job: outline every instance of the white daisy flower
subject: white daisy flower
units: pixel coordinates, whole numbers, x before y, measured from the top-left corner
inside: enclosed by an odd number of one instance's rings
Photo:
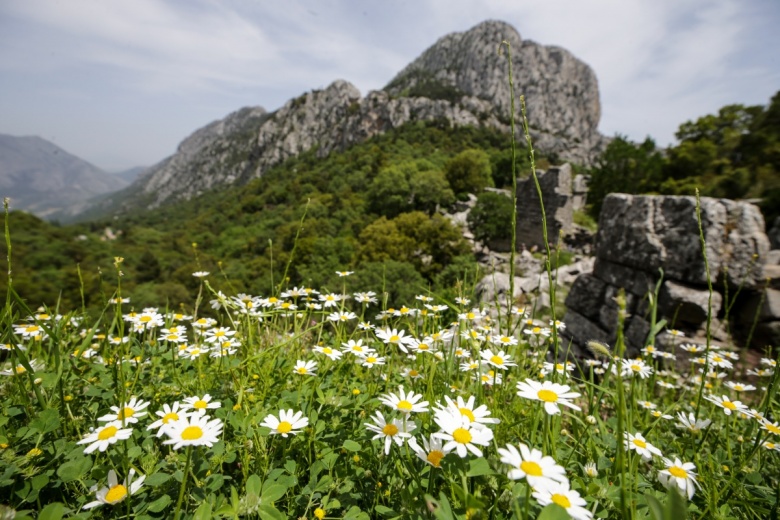
[[[165,429],[172,423],[187,417],[189,414],[182,410],[180,410],[180,404],[177,400],[173,405],[163,404],[163,410],[158,410],[155,414],[161,418],[147,426],[147,430],[157,429],[156,437],[160,437],[165,433]]]
[[[748,407],[740,401],[732,401],[725,395],[720,397],[713,395],[709,395],[704,398],[722,408],[726,415],[731,415],[732,412],[744,412],[748,410]]]
[[[293,373],[300,374],[298,375],[316,376],[317,365],[317,361],[311,361],[297,360],[295,367],[293,369]]]
[[[528,399],[542,401],[546,412],[550,415],[555,415],[561,413],[559,404],[579,411],[581,408],[571,402],[571,399],[578,398],[581,394],[574,392],[570,392],[570,387],[548,381],[542,383],[526,378],[526,382],[517,382],[518,396]]]
[[[104,453],[110,444],[114,444],[118,441],[128,439],[132,434],[132,428],[123,428],[121,421],[112,421],[91,431],[85,438],[77,442],[77,444],[89,444],[84,451],[85,455],[97,450]]]
[[[464,401],[463,397],[458,395],[455,402],[448,396],[444,396],[446,406],[437,405],[437,411],[447,411],[454,415],[459,414],[467,418],[474,427],[483,427],[489,424],[497,424],[501,421],[496,418],[488,417],[492,414],[484,404],[474,408],[475,400],[475,396],[469,396],[468,400]]]
[[[220,408],[221,404],[220,402],[211,402],[212,398],[210,394],[206,394],[201,397],[195,396],[184,398],[182,406],[182,410],[188,411],[191,410],[195,412],[204,412],[208,409],[216,409]]]
[[[324,346],[315,346],[313,350],[316,352],[323,354],[332,360],[336,361],[341,358],[343,354],[341,351],[335,350],[330,347]]]
[[[653,455],[662,456],[661,451],[648,442],[646,440],[639,432],[633,435],[627,432],[624,432],[624,441],[626,449],[635,451],[645,460],[651,460]]]
[[[482,457],[482,452],[476,445],[488,446],[493,438],[493,433],[490,429],[480,426],[474,426],[471,422],[469,418],[459,413],[455,414],[440,410],[434,416],[434,420],[442,430],[432,435],[448,442],[442,447],[446,450],[451,450],[455,449],[460,457],[465,458],[469,451],[477,457]]]
[[[531,449],[523,443],[518,444],[519,449],[512,445],[508,445],[504,448],[498,448],[501,462],[511,467],[507,475],[509,479],[518,480],[525,478],[530,486],[534,488],[544,489],[554,484],[568,482],[564,468],[557,464],[551,456],[545,456],[538,449]]]
[[[399,386],[399,396],[391,393],[380,396],[379,401],[392,408],[405,414],[413,412],[417,413],[428,412],[429,401],[418,402],[423,398],[422,394],[415,394],[413,391],[405,392],[403,386]]]
[[[272,414],[267,415],[260,425],[272,429],[271,434],[279,434],[286,438],[290,434],[296,435],[309,424],[308,418],[304,416],[302,411],[294,412],[292,409],[279,411],[278,418]]]
[[[123,484],[119,484],[116,473],[113,469],[109,470],[107,480],[109,486],[98,489],[97,483],[89,489],[96,493],[96,500],[88,503],[83,506],[84,509],[90,509],[104,504],[113,505],[123,501],[126,497],[137,493],[142,486],[146,476],[141,476],[133,482],[133,477],[136,471],[132,468],[128,471],[128,475]]]
[[[422,438],[423,446],[419,446],[415,438],[411,438],[408,443],[418,457],[425,462],[436,468],[441,468],[441,461],[451,450],[445,450],[441,439],[431,435],[428,440],[424,437]]]
[[[591,520],[594,514],[586,508],[587,502],[581,497],[577,491],[570,489],[569,481],[561,483],[555,483],[547,487],[534,489],[533,496],[542,507],[554,503],[564,508],[569,515],[574,520]]]
[[[372,417],[373,423],[364,423],[367,429],[375,433],[373,440],[384,438],[384,451],[385,455],[389,455],[390,447],[394,441],[400,447],[407,439],[411,438],[411,431],[416,430],[416,425],[413,421],[397,419],[387,422],[384,416],[377,410],[374,417]]]
[[[516,363],[511,360],[511,356],[507,354],[502,350],[495,354],[491,349],[486,349],[479,352],[483,362],[502,370],[506,370],[509,366],[516,366]]]
[[[97,420],[103,422],[120,421],[120,422],[124,421],[125,424],[132,424],[137,423],[139,418],[144,416],[148,413],[144,410],[149,406],[150,403],[145,401],[140,400],[133,396],[130,401],[120,407],[114,406],[109,408],[114,412],[98,418]]]
[[[697,433],[706,428],[712,423],[710,419],[697,420],[693,413],[685,414],[680,411],[677,415],[679,421],[676,426],[679,428],[687,430],[692,433]]]
[[[696,467],[692,462],[683,463],[680,459],[675,457],[674,461],[664,458],[662,459],[667,468],[659,471],[658,476],[659,480],[665,487],[669,488],[675,484],[689,500],[694,496],[695,488],[698,484],[695,471]]]
[[[204,414],[193,414],[187,417],[171,423],[166,429],[165,434],[170,438],[162,443],[165,444],[173,444],[173,449],[177,450],[183,446],[206,446],[210,447],[219,440],[224,425],[220,419],[211,419]]]

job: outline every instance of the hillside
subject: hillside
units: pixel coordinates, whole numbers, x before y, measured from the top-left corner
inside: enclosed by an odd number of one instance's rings
[[[139,180],[125,190],[110,197],[80,216],[81,220],[142,209],[156,208],[176,200],[186,200],[211,190],[242,184],[263,176],[272,168],[304,152],[312,151],[321,159],[407,124],[422,121],[436,122],[450,128],[475,127],[508,133],[510,112],[507,61],[496,52],[504,39],[512,45],[517,94],[526,94],[532,135],[538,151],[550,156],[584,165],[591,164],[608,141],[597,130],[600,114],[598,85],[594,72],[565,49],[544,46],[521,38],[514,28],[503,22],[487,21],[463,33],[454,33],[440,39],[394,78],[384,90],[369,92],[364,98],[355,86],[344,80],[336,80],[323,90],[311,91],[289,101],[271,114],[259,107],[246,107],[202,128],[183,141],[175,154],[147,170]]]
[[[0,195],[11,198],[11,208],[25,210],[44,218],[64,210],[77,213],[83,204],[90,198],[121,189],[129,184],[122,178],[108,174],[89,163],[63,150],[50,142],[36,136],[22,137],[0,135]]]

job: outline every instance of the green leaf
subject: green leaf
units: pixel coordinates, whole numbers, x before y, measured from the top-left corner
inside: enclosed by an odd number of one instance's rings
[[[171,496],[167,495],[163,495],[153,502],[148,506],[148,511],[154,513],[158,513],[164,510],[172,501]]]
[[[30,427],[41,433],[47,433],[55,430],[59,428],[61,423],[58,412],[52,409],[44,409],[34,420],[30,422]]]
[[[478,476],[491,475],[495,474],[495,470],[494,472],[485,458],[479,458],[477,459],[470,460],[469,465],[469,469],[467,473],[467,477],[474,477]]]
[[[153,474],[145,479],[144,483],[146,486],[155,487],[159,486],[167,482],[171,477],[171,475],[163,473],[158,472]]]
[[[58,520],[64,517],[66,512],[70,510],[63,505],[63,503],[55,502],[48,505],[42,509],[38,516],[38,520]]]
[[[654,520],[664,520],[664,511],[662,506],[659,500],[653,496],[649,494],[645,494],[646,499],[651,517]]]
[[[63,463],[57,470],[57,474],[63,483],[69,482],[81,479],[89,470],[92,466],[92,459],[88,457],[82,457]]]
[[[251,494],[255,495],[259,497],[261,493],[262,485],[262,481],[258,475],[253,474],[248,477],[246,484],[246,494]]]
[[[569,520],[570,516],[564,508],[557,504],[552,503],[543,508],[540,514],[537,518],[537,520]]]
[[[45,487],[49,482],[49,477],[44,474],[39,474],[32,478],[31,481],[33,490],[39,490]]]
[[[275,483],[263,488],[261,499],[261,503],[273,503],[284,495],[287,491],[287,487]]]
[[[261,504],[258,508],[258,513],[260,518],[266,519],[277,520],[286,520],[287,517],[283,514],[271,504]]]
[[[377,513],[383,516],[390,516],[396,514],[394,510],[388,507],[381,505],[376,505],[374,509],[376,513]]]
[[[667,496],[667,506],[666,510],[667,514],[667,519],[672,520],[684,520],[688,517],[687,510],[687,503],[676,486],[670,486]]]
[[[284,464],[284,468],[292,475],[294,475],[296,471],[297,467],[297,466],[296,462],[292,459],[288,459]]]
[[[351,440],[345,440],[342,446],[345,450],[352,452],[356,452],[360,451],[361,447],[361,446],[358,442]]]
[[[193,516],[193,520],[212,520],[212,507],[210,502],[204,500],[195,512]]]

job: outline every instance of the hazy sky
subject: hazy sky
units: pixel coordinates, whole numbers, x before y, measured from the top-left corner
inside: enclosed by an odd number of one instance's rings
[[[513,25],[525,39],[566,48],[593,68],[599,80],[602,106],[601,132],[610,135],[621,133],[639,141],[649,134],[663,145],[671,143],[679,123],[714,111],[728,103],[765,104],[780,87],[780,0],[387,0],[381,1],[315,0],[1,0],[0,5],[0,133],[40,136],[107,170],[152,164],[173,153],[178,143],[196,129],[243,106],[259,105],[273,111],[292,97],[342,78],[354,83],[362,92],[383,87],[396,73],[447,32],[466,30],[486,19],[500,19]]]

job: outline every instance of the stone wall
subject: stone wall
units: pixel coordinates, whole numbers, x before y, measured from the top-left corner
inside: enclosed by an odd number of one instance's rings
[[[592,339],[614,343],[617,323],[617,305],[615,298],[622,287],[626,292],[625,340],[631,352],[645,346],[651,327],[647,294],[653,291],[663,271],[663,280],[658,299],[658,319],[666,318],[670,324],[690,335],[700,334],[707,317],[709,297],[705,264],[702,253],[694,197],[664,196],[638,196],[611,193],[604,201],[595,246],[595,265],[592,274],[582,274],[575,282],[566,300],[567,311],[564,320],[567,325],[565,333],[577,347]],[[701,217],[711,280],[715,289],[711,303],[716,337],[725,331],[718,320],[725,317],[723,294],[727,289],[732,296],[741,288],[738,303],[755,301],[756,309],[766,285],[766,269],[763,263],[769,253],[769,242],[764,230],[764,220],[758,208],[751,204],[723,199],[701,198]],[[780,323],[780,293],[771,288],[763,298],[760,320],[764,329]],[[747,328],[748,312],[731,315],[733,328],[738,331]]]
[[[537,174],[542,193],[547,221],[548,240],[553,244],[557,243],[559,232],[569,233],[573,227],[572,184],[571,166],[567,163],[559,167],[553,167],[546,171]],[[533,178],[530,177],[518,183],[517,190],[517,242],[518,248],[544,247],[542,224],[542,214],[537,190]]]

